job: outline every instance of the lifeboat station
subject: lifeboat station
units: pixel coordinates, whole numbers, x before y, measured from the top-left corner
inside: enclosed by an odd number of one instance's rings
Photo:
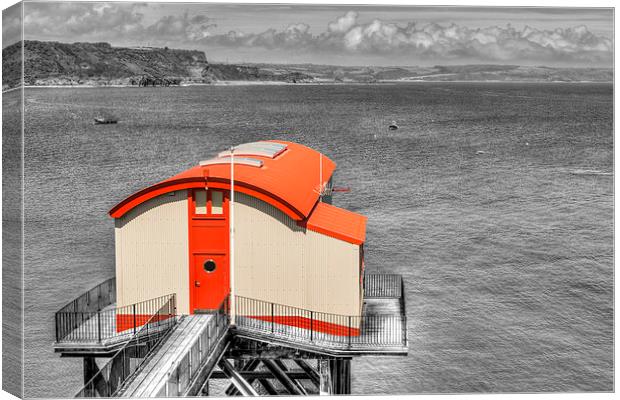
[[[300,144],[282,141],[262,141],[238,145],[223,151],[189,169],[131,195],[112,208],[109,213],[114,222],[116,275],[71,301],[55,314],[56,340],[53,349],[63,357],[83,357],[84,386],[75,397],[167,397],[208,396],[214,381],[225,381],[226,396],[351,394],[351,362],[356,356],[405,356],[408,350],[404,284],[400,275],[365,273],[364,257],[367,217],[332,205],[334,162],[321,153]]]

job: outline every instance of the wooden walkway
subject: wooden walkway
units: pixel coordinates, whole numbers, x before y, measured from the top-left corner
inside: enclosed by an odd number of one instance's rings
[[[124,397],[137,397],[141,398],[150,397],[156,397],[162,390],[169,378],[170,374],[180,362],[190,351],[192,346],[198,337],[204,332],[213,316],[208,314],[197,314],[195,315],[185,316],[170,336],[143,366],[127,385],[122,390],[119,396]]]
[[[380,354],[385,355],[402,355],[408,352],[406,341],[406,321],[403,317],[402,305],[399,298],[365,298],[363,315],[371,316],[364,319],[358,336],[336,336],[328,333],[312,332],[308,329],[280,324],[273,325],[268,321],[259,320],[254,318],[237,316],[236,334],[247,338],[297,347],[304,350],[341,356],[347,355],[351,356]],[[373,318],[372,315],[390,316],[383,318]]]

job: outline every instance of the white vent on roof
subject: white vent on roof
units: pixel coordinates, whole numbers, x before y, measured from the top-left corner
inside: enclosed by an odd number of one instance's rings
[[[234,157],[234,165],[244,165],[251,166],[259,168],[262,167],[263,163],[262,161],[257,159],[245,157]],[[225,158],[215,158],[207,160],[200,161],[200,166],[204,166],[222,164],[230,164],[231,158],[227,157]]]
[[[263,157],[274,158],[283,152],[287,147],[286,145],[273,142],[253,142],[239,145],[234,147],[234,152],[235,156],[259,156]],[[230,157],[230,150],[226,150],[218,154],[218,157]]]

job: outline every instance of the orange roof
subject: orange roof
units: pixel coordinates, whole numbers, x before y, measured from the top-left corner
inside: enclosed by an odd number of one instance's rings
[[[336,165],[332,160],[318,152],[303,145],[284,141],[269,141],[250,144],[258,146],[268,146],[276,144],[285,145],[285,149],[275,153],[273,158],[267,155],[250,154],[246,151],[239,150],[239,157],[235,156],[235,190],[257,197],[277,207],[297,221],[307,218],[319,198],[319,180],[325,185],[332,175]],[[220,163],[231,159],[226,154],[218,158],[214,159],[218,163],[194,167],[168,179],[140,191],[117,204],[110,212],[111,217],[119,218],[138,204],[164,193],[176,190],[209,186],[209,187],[230,188],[230,162]],[[241,162],[249,157],[255,161],[260,161],[261,166],[246,165]],[[243,149],[249,144],[237,146]]]
[[[366,217],[358,214],[323,203],[318,203],[320,182],[324,185],[329,181],[337,164],[319,152],[302,145],[284,141],[265,141],[236,146],[234,152],[235,169],[234,174],[235,191],[245,193],[269,203],[311,230],[352,243],[361,244],[365,239]],[[168,192],[185,189],[210,187],[230,190],[230,152],[222,152],[215,158],[202,162],[198,165],[161,182],[146,188],[130,196],[111,209],[109,213],[113,218],[119,218],[138,205],[150,199]]]
[[[365,242],[366,226],[367,217],[326,203],[320,202],[316,206],[309,217],[306,222],[306,227],[311,230],[342,240],[355,244],[361,244]]]

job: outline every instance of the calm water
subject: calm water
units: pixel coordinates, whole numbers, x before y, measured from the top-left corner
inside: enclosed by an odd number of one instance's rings
[[[114,274],[113,220],[105,214],[114,204],[133,192],[188,168],[229,145],[263,139],[281,139],[299,142],[324,152],[338,163],[335,183],[352,187],[352,193],[336,195],[334,204],[368,215],[367,270],[402,274],[406,280],[410,346],[409,357],[354,360],[354,393],[379,393],[513,391],[608,391],[613,389],[613,171],[612,85],[578,84],[484,84],[426,83],[422,84],[350,86],[268,86],[131,89],[27,89],[26,94],[25,262],[26,396],[71,396],[82,382],[80,361],[60,358],[52,352],[54,312],[67,301]],[[121,119],[119,125],[93,126],[91,120],[100,111],[109,111]],[[395,119],[402,129],[387,132],[386,125]]]

